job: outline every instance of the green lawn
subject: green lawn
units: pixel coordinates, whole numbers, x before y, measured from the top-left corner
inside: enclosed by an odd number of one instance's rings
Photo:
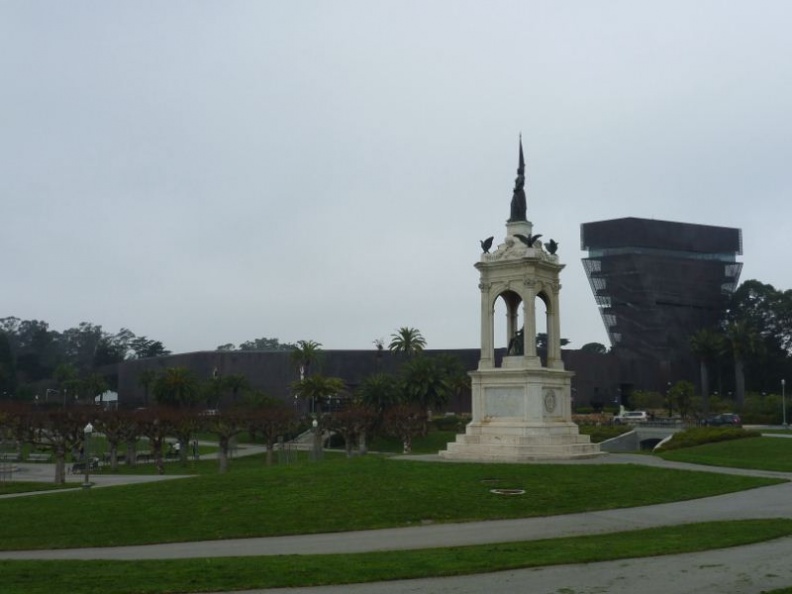
[[[455,441],[457,433],[454,431],[448,431],[432,430],[426,436],[415,439],[412,444],[411,454],[436,454],[438,451],[446,449],[448,443]],[[393,437],[377,437],[368,444],[369,451],[403,454],[403,442]]]
[[[71,488],[77,486],[76,484],[58,485],[47,483],[16,481],[12,482],[6,482],[0,483],[0,495],[3,495],[19,493],[25,493],[37,491],[48,491],[66,488]]]
[[[572,563],[581,563],[682,553],[750,544],[792,534],[792,519],[706,523],[582,537],[452,548],[357,554],[259,557],[120,562],[110,561],[0,561],[0,572],[4,594],[121,594],[138,593],[153,594],[327,585],[467,574]]]
[[[672,451],[660,454],[662,458],[669,460],[716,466],[741,468],[785,472],[792,472],[792,439],[769,437],[750,438],[714,443]]]
[[[116,545],[355,530],[414,525],[429,522],[453,522],[542,516],[655,504],[721,494],[780,482],[768,479],[652,468],[636,465],[571,465],[457,464],[391,460],[376,456],[357,457],[327,456],[322,462],[265,467],[260,456],[236,459],[227,475],[213,473],[172,481],[0,500],[0,515],[3,519],[0,547],[4,550]],[[490,493],[492,487],[525,489],[525,496],[505,497]]]

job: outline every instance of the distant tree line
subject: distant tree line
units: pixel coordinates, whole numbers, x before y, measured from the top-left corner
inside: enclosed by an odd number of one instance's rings
[[[735,406],[739,411],[743,406],[748,392],[769,394],[779,392],[781,379],[792,379],[792,290],[777,290],[771,285],[748,279],[731,296],[721,321],[716,327],[703,329],[690,337],[691,352],[698,358],[700,365],[700,382],[705,412],[710,394],[732,394]]]
[[[97,368],[130,359],[140,359],[170,354],[161,341],[135,335],[131,330],[123,328],[116,333],[107,332],[99,325],[85,322],[61,332],[51,329],[47,322],[38,320],[24,320],[14,317],[0,318],[0,396],[32,400],[36,391],[35,384],[48,380],[58,384],[58,388],[75,388],[77,379],[83,380],[93,374]]]
[[[238,347],[231,343],[221,345],[216,348],[217,351],[263,351],[267,352],[280,351],[291,351],[298,347],[296,344],[288,343],[280,343],[277,338],[269,338],[264,337],[240,343]]]

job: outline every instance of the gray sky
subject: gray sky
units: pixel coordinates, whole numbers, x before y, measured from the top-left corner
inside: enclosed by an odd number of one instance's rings
[[[559,242],[562,262],[562,334],[573,346],[608,341],[581,263],[579,227],[584,222],[631,216],[743,228],[743,281],[751,278],[790,289],[789,238],[792,137],[792,3],[784,1],[374,1],[69,1],[1,0],[0,5],[0,183],[3,267],[0,315],[45,320],[59,332],[88,320],[114,333],[124,326],[179,353],[265,336],[290,342],[312,338],[327,348],[367,348],[402,325],[418,327],[432,348],[479,347],[478,240],[493,235],[502,242],[517,164],[518,133],[522,132],[527,166],[528,217],[536,232]]]

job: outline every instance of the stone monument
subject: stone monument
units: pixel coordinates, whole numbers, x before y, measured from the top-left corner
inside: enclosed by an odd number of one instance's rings
[[[524,166],[522,144],[520,139],[519,167],[504,242],[491,253],[484,252],[475,266],[480,272],[481,310],[481,353],[478,369],[471,372],[472,418],[464,433],[439,453],[442,458],[454,460],[505,462],[521,462],[587,458],[600,455],[599,445],[590,443],[589,436],[583,436],[571,419],[571,372],[564,370],[560,347],[559,274],[564,267],[557,254],[548,254],[525,215]],[[499,297],[506,306],[507,351],[500,362],[496,362],[494,339],[494,309]],[[535,307],[536,299],[541,299],[546,309],[547,349],[545,361],[537,354]],[[523,328],[517,328],[521,307],[524,323]]]

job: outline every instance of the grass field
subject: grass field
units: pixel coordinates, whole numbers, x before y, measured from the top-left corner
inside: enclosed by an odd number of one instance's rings
[[[725,467],[730,467],[785,472],[792,472],[792,439],[771,437],[752,438],[707,444],[694,447],[671,451],[661,454],[662,459],[691,463]]]
[[[3,519],[0,548],[7,550],[139,544],[366,529],[434,523],[543,516],[645,505],[717,495],[782,482],[775,480],[624,465],[456,464],[395,460],[373,455],[348,459],[339,453],[326,453],[324,461],[310,463],[305,455],[287,464],[265,467],[263,455],[234,458],[230,474],[217,475],[217,460],[191,461],[186,467],[174,461],[165,467],[169,474],[195,474],[190,478],[156,483],[0,500],[0,515]],[[4,594],[67,593],[71,594],[170,593],[336,584],[486,572],[525,567],[660,555],[741,545],[792,535],[792,519],[709,523],[603,535],[471,547],[347,555],[287,556],[149,561],[0,561]],[[792,439],[761,438],[720,443],[664,454],[664,458],[711,464],[784,470],[792,452]],[[489,492],[492,487],[525,489],[524,497],[500,497]],[[397,450],[399,443],[379,444],[382,450]],[[153,468],[143,464],[133,472],[153,472]],[[429,451],[438,451],[433,439],[425,443]]]
[[[697,498],[772,484],[776,480],[651,468],[635,465],[560,465],[452,464],[393,460],[375,456],[351,458],[328,457],[320,463],[265,467],[260,456],[235,459],[232,471],[224,476],[213,473],[173,481],[0,500],[0,514],[4,519],[0,546],[3,550],[121,545],[356,530],[415,525],[430,522],[456,522],[542,516],[646,505]],[[492,487],[525,489],[525,496],[503,497],[490,493]]]

